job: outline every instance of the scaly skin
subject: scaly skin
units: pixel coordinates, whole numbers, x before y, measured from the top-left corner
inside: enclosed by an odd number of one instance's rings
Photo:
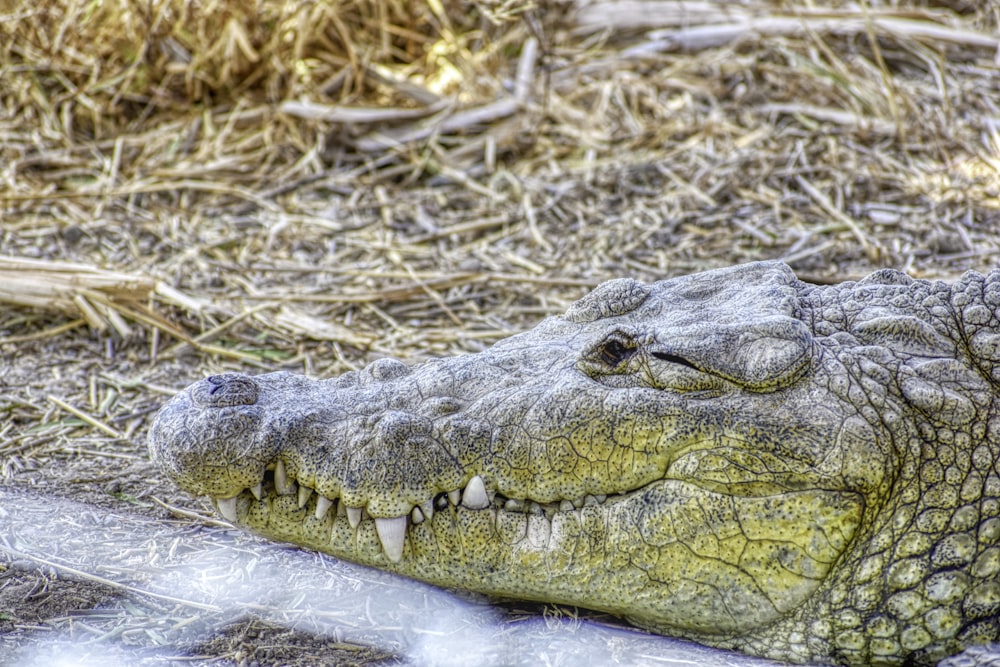
[[[781,263],[755,263],[647,285],[625,279],[606,283],[557,316],[480,354],[428,362],[411,369],[390,359],[330,381],[285,374],[215,376],[195,384],[165,405],[150,431],[151,456],[185,490],[214,497],[226,517],[261,534],[437,584],[503,596],[557,602],[613,612],[654,631],[775,659],[856,664],[930,663],[977,644],[1000,640],[1000,413],[996,405],[1000,375],[1000,272],[967,275],[953,285],[914,280],[887,270],[857,282],[821,288],[802,283]]]

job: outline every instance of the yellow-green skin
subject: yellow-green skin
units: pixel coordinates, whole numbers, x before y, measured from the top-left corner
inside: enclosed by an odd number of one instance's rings
[[[1000,375],[1000,273],[967,275],[954,285],[916,281],[886,270],[859,282],[827,287],[805,285],[780,263],[755,263],[647,285],[626,279],[605,283],[559,316],[479,354],[429,362],[411,369],[389,359],[333,380],[316,381],[286,373],[216,376],[193,385],[165,406],[150,431],[152,458],[186,490],[215,497],[224,513],[257,533],[433,583],[496,595],[571,604],[615,613],[654,631],[780,660],[850,664],[932,663],[976,644],[1000,641],[1000,415],[996,405]],[[405,527],[405,539],[380,533],[388,524]]]

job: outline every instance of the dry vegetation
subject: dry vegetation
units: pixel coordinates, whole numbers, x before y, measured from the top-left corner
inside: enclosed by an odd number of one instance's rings
[[[743,261],[783,258],[807,280],[842,281],[886,265],[933,279],[996,266],[1000,248],[1000,2],[701,2],[582,0],[578,2],[341,0],[326,3],[153,0],[7,0],[0,7],[0,354],[0,479],[7,485],[114,507],[127,500],[152,516],[166,516],[150,495],[186,503],[147,466],[141,443],[149,415],[171,391],[220,368],[285,369],[332,375],[387,354],[411,359],[476,350],[563,308],[590,286],[626,274],[647,280]],[[16,643],[27,611],[8,612],[0,620]],[[12,558],[0,530],[0,571]]]

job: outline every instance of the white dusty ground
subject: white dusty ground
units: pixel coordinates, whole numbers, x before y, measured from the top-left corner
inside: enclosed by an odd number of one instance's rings
[[[480,598],[456,595],[436,588],[306,551],[268,543],[238,531],[168,521],[0,488],[0,547],[18,566],[54,569],[58,577],[93,581],[120,588],[115,596],[97,609],[83,609],[58,632],[43,627],[28,635],[15,655],[0,657],[0,664],[30,667],[106,667],[200,663],[177,646],[193,646],[252,614],[268,623],[353,644],[375,646],[396,655],[404,665],[664,665],[683,667],[763,666],[771,663],[626,629],[566,617],[528,615],[519,619]]]

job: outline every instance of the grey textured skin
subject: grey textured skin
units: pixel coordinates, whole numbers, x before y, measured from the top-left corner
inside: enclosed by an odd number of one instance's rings
[[[786,265],[766,261],[646,285],[625,278],[603,284],[568,310],[481,353],[408,367],[389,359],[336,379],[316,381],[286,373],[218,376],[194,384],[165,405],[150,431],[152,458],[185,490],[214,497],[225,517],[262,534],[446,586],[607,610],[657,632],[780,660],[862,664],[932,663],[972,646],[1000,641],[1000,409],[1000,272],[966,275],[954,284],[913,280],[898,272],[880,271],[859,282],[823,287],[801,283]]]

